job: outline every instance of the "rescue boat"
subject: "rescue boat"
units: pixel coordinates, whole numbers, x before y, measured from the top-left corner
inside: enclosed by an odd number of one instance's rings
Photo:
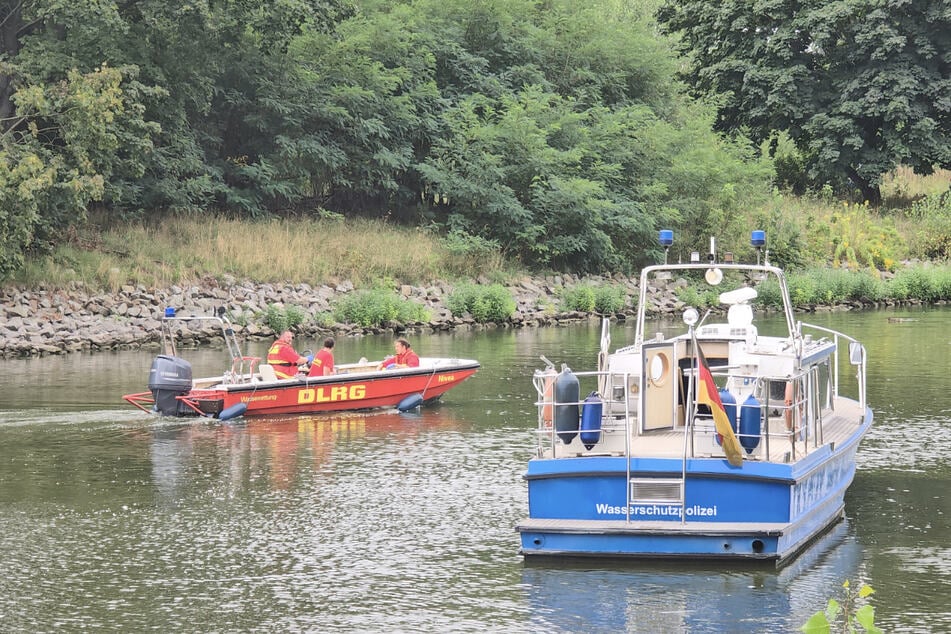
[[[213,316],[178,315],[169,307],[162,320],[162,334],[164,353],[157,356],[151,366],[147,391],[124,395],[123,400],[144,411],[165,416],[198,416],[218,418],[224,420],[242,415],[301,414],[382,408],[394,408],[405,411],[430,403],[475,374],[481,366],[475,359],[420,357],[420,366],[378,370],[379,360],[337,365],[334,375],[315,377],[299,376],[287,379],[278,379],[273,368],[259,358],[242,354],[233,326],[221,309]],[[177,354],[174,335],[175,327],[183,322],[199,323],[199,327],[210,325],[223,337],[230,356],[230,367],[219,375],[194,379],[191,363]]]

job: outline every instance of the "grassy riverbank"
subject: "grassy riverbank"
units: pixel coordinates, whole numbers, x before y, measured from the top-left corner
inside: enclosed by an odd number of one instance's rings
[[[88,287],[109,291],[130,283],[159,288],[226,276],[258,282],[327,283],[349,279],[357,288],[480,278],[503,283],[527,272],[497,248],[471,240],[453,240],[421,228],[409,228],[379,221],[353,220],[326,214],[320,217],[251,221],[201,215],[180,216],[158,222],[121,224],[95,218],[73,230],[51,255],[31,259],[20,273],[6,283],[27,287],[64,286],[79,280]],[[749,228],[764,228],[768,232],[772,260],[786,267],[819,271],[833,269],[879,273],[897,273],[908,260],[945,262],[951,249],[951,201],[945,193],[951,173],[944,171],[922,178],[901,169],[885,180],[886,205],[880,210],[833,200],[820,195],[799,197],[777,194],[768,206],[724,219],[724,236],[717,236],[720,249],[743,251]]]

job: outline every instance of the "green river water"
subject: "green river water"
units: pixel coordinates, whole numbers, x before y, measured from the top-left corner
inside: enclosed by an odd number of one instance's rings
[[[4,632],[330,632],[794,632],[849,580],[871,584],[877,624],[888,632],[951,632],[951,453],[951,308],[936,309],[823,313],[799,317],[855,336],[867,345],[870,361],[868,398],[876,419],[858,454],[858,472],[846,500],[847,519],[790,565],[778,571],[769,565],[572,562],[523,562],[514,526],[527,512],[526,488],[521,476],[532,453],[535,416],[531,371],[541,366],[539,355],[580,370],[594,367],[600,331],[597,322],[569,327],[425,335],[411,338],[420,355],[477,358],[484,366],[477,375],[419,414],[381,412],[227,421],[160,419],[125,406],[121,394],[144,390],[153,352],[131,351],[0,361],[0,629]],[[382,356],[393,348],[389,337],[339,338],[335,351],[338,363]],[[185,352],[199,375],[220,372],[226,354],[220,348]],[[632,324],[616,324],[611,337],[615,348],[632,337]],[[298,347],[319,347],[317,341],[295,341]],[[263,353],[263,343],[246,352]]]

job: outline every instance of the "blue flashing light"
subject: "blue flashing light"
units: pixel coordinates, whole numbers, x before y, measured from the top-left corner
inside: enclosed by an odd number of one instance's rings
[[[659,230],[659,242],[661,246],[668,247],[672,245],[673,241],[673,230]]]
[[[173,307],[166,307],[165,310],[164,315],[166,318],[170,318],[175,317],[176,311],[177,310]]]
[[[760,248],[765,246],[766,242],[766,238],[765,231],[761,230],[753,230],[751,233],[751,245],[756,248]]]

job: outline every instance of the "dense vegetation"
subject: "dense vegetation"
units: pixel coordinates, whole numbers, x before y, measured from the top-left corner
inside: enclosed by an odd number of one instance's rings
[[[773,227],[775,260],[791,264],[821,260],[885,268],[919,248],[905,243],[901,222],[925,224],[929,258],[947,258],[951,232],[945,183],[924,202],[868,224],[861,220],[879,212],[874,197],[849,198],[853,186],[864,192],[902,162],[919,172],[949,167],[948,14],[934,1],[909,14],[906,3],[874,3],[875,11],[861,11],[858,0],[837,3],[844,26],[865,25],[833,36],[804,28],[800,15],[711,15],[720,30],[724,17],[749,20],[745,29],[797,30],[794,58],[775,52],[776,38],[758,38],[772,53],[760,68],[749,64],[757,48],[709,61],[711,72],[764,76],[762,92],[730,100],[737,87],[724,73],[697,83],[696,64],[685,74],[697,90],[718,93],[711,103],[692,99],[677,77],[683,65],[653,19],[657,0],[352,0],[277,0],[270,2],[183,0],[104,1],[0,0],[0,278],[22,277],[29,265],[53,250],[103,246],[113,231],[182,233],[176,248],[189,239],[177,226],[213,225],[228,219],[328,222],[367,220],[419,229],[460,261],[488,255],[523,266],[576,271],[628,270],[654,257],[656,229],[673,227],[688,248],[717,233],[724,248],[739,251],[752,224]],[[864,54],[899,56],[902,63],[865,68],[825,129],[801,119],[829,107],[823,100],[796,99],[771,87],[799,85],[797,72],[806,61],[844,73],[836,60]],[[706,59],[692,48],[722,34],[685,21],[677,7],[690,9],[690,2],[669,2],[661,16],[701,65]],[[802,184],[808,201],[859,203],[810,225],[774,186]],[[866,43],[876,24],[888,29],[890,48]],[[873,174],[849,171],[845,147]],[[297,259],[321,242],[300,245],[287,237]],[[138,257],[121,237],[116,257]],[[77,253],[62,270],[76,270],[86,257]],[[871,105],[858,93],[868,85]]]
[[[951,28],[951,13],[946,0],[885,1],[867,0],[811,0],[795,3],[751,2],[709,2],[705,0],[668,0],[659,15],[666,28],[680,35],[681,50],[690,57],[688,80],[697,93],[717,96],[717,129],[748,132],[755,141],[777,140],[777,135],[789,135],[799,150],[794,157],[780,156],[780,178],[799,188],[831,183],[843,189],[854,185],[873,206],[881,203],[880,179],[900,162],[923,174],[930,174],[937,165],[947,167],[951,158]],[[793,157],[791,167],[783,164]]]

